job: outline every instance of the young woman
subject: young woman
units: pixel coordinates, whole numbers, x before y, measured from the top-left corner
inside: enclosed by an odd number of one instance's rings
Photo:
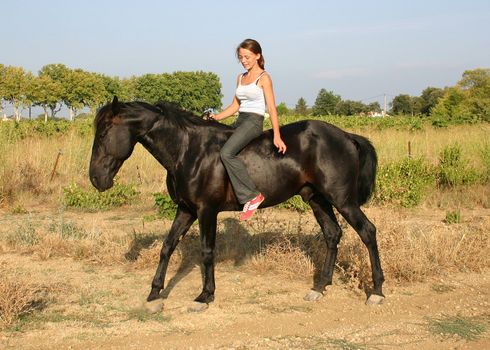
[[[273,129],[274,139],[274,144],[282,154],[286,152],[286,146],[281,137],[271,77],[264,69],[264,59],[260,44],[252,39],[246,39],[236,48],[236,55],[246,71],[238,76],[236,92],[231,104],[218,114],[209,116],[213,119],[218,120],[224,119],[239,112],[238,118],[233,125],[235,131],[222,148],[220,154],[223,163],[226,169],[239,202],[244,205],[243,211],[240,216],[240,220],[245,220],[251,217],[254,212],[265,199],[263,195],[257,190],[244,165],[237,155],[252,140],[262,133],[265,110],[267,105]]]

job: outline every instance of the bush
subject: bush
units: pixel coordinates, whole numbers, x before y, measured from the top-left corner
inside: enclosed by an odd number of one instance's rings
[[[39,235],[36,231],[30,219],[26,220],[28,221],[23,222],[14,230],[10,230],[6,236],[6,240],[7,244],[14,247],[17,246],[33,246],[39,243],[40,239]]]
[[[159,216],[167,219],[172,220],[175,218],[177,207],[177,203],[176,205],[168,194],[159,193],[155,193],[153,194],[155,201],[155,205],[157,208],[158,214]]]
[[[39,296],[40,292],[39,288],[28,283],[22,280],[7,278],[4,271],[0,271],[0,331],[12,325],[21,317],[34,311],[42,302]]]
[[[428,164],[426,160],[422,158],[407,158],[401,161],[388,164],[380,167],[377,176],[377,187],[374,196],[374,200],[383,203],[390,202],[394,202],[406,207],[411,207],[415,206],[421,202],[424,193],[430,184],[434,182],[434,176],[432,167]]]
[[[302,200],[301,196],[297,195],[296,195],[287,200],[287,201],[280,204],[279,207],[282,208],[294,210],[300,212],[305,212],[310,210],[311,209],[309,205]]]
[[[89,190],[85,190],[79,187],[75,184],[71,184],[70,186],[64,188],[63,204],[69,207],[77,208],[91,211],[106,210],[124,205],[129,203],[137,197],[139,193],[133,184],[116,184],[110,189],[104,192],[99,192],[94,189]]]
[[[457,210],[453,211],[448,211],[444,220],[445,223],[449,224],[453,224],[460,223],[461,221],[461,215],[460,210]]]
[[[461,153],[461,146],[456,144],[454,145],[448,146],[441,151],[439,158],[439,163],[437,173],[437,180],[439,185],[445,187],[452,187],[460,185],[467,185],[476,183],[479,177],[476,170],[469,167],[467,161],[462,158]]]

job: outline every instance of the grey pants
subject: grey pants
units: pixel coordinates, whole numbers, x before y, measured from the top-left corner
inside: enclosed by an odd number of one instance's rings
[[[243,162],[237,156],[239,152],[255,138],[259,136],[263,130],[263,126],[264,116],[253,113],[240,112],[238,117],[233,126],[235,130],[231,137],[227,141],[222,148],[220,152],[221,159],[226,169],[229,176],[236,196],[239,202],[243,204],[252,199],[259,194]]]

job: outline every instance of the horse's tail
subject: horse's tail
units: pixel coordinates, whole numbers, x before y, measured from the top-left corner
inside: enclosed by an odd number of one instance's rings
[[[359,154],[359,165],[358,194],[359,206],[367,202],[374,191],[376,178],[377,164],[377,156],[375,148],[367,138],[354,134],[350,134],[350,136],[357,147]]]

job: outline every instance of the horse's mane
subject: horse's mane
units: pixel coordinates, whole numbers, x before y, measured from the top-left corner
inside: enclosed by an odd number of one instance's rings
[[[194,126],[218,127],[222,129],[229,129],[230,127],[226,125],[213,121],[205,120],[201,117],[196,116],[195,114],[189,111],[183,109],[178,105],[174,103],[168,102],[158,102],[153,106],[158,109],[160,113],[164,115],[167,119],[171,121],[181,128],[186,128]]]
[[[231,129],[230,127],[224,124],[219,123],[215,121],[209,121],[197,116],[192,112],[185,110],[175,103],[167,102],[158,102],[154,105],[146,102],[138,101],[133,102],[119,102],[118,107],[121,113],[135,112],[137,113],[147,111],[149,110],[160,115],[180,128],[186,129],[190,127],[197,126],[216,127],[223,130]],[[94,126],[97,128],[100,124],[108,121],[113,115],[111,102],[102,107],[97,114],[94,121]]]

